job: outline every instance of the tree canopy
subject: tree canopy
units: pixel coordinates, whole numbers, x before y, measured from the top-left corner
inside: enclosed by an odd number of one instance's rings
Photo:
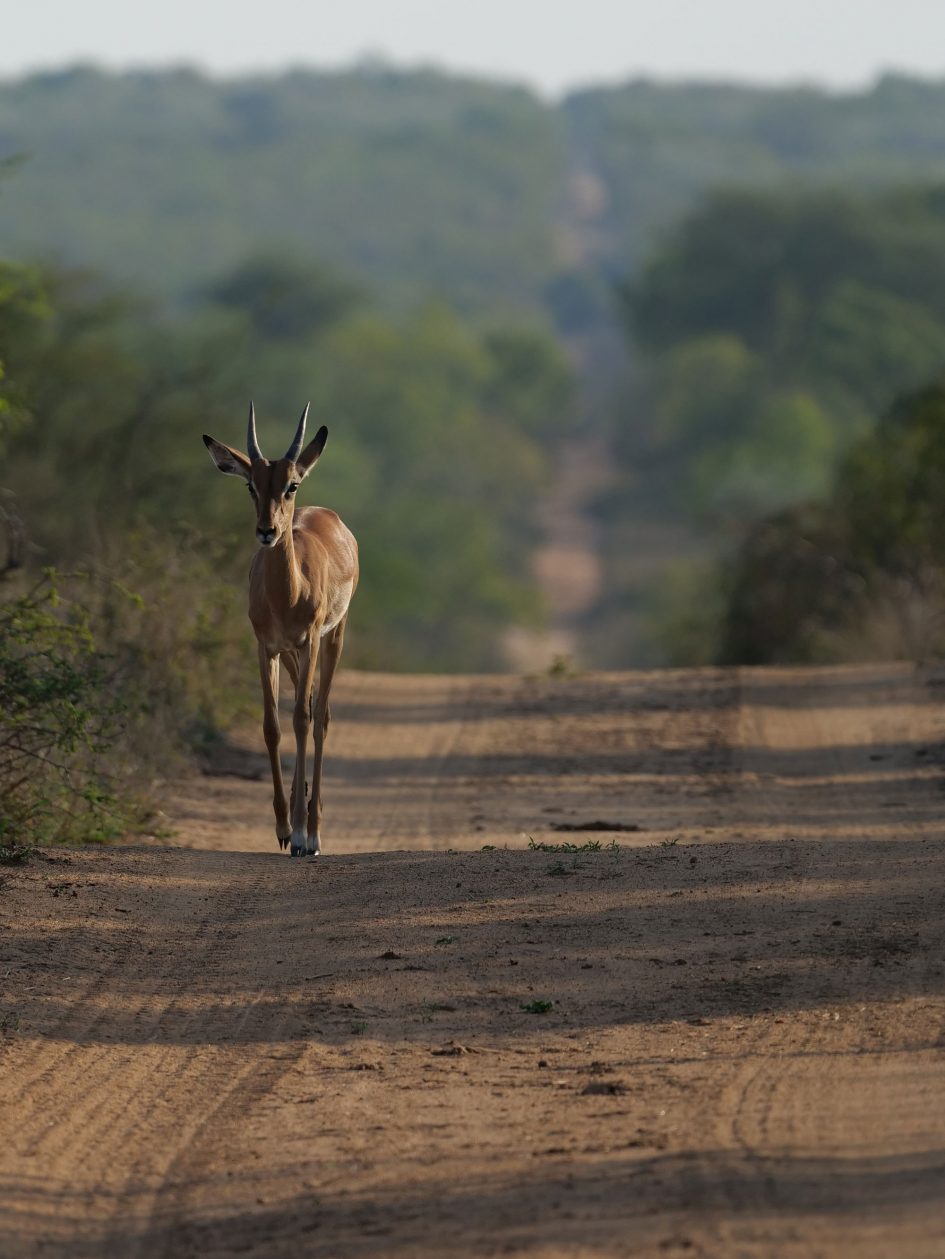
[[[696,513],[747,515],[805,499],[824,490],[839,456],[901,392],[918,387],[945,368],[945,185],[869,194],[826,192],[786,195],[756,192],[720,192],[682,223],[623,296],[626,320],[648,364],[651,441],[671,459],[684,499]]]
[[[945,651],[945,520],[941,508],[945,487],[945,386],[938,383],[897,401],[874,431],[853,445],[841,463],[830,490],[822,500],[764,518],[752,527],[736,552],[726,577],[729,593],[719,658],[752,663],[848,660],[873,657],[919,658]]]

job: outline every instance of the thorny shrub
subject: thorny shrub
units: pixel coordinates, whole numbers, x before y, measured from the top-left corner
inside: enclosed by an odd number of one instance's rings
[[[111,839],[128,825],[138,806],[120,786],[123,768],[114,752],[129,710],[114,686],[108,657],[96,648],[85,606],[62,596],[55,575],[49,570],[30,591],[0,604],[0,844]]]
[[[204,749],[221,730],[252,709],[254,671],[252,636],[241,603],[242,586],[220,571],[220,559],[196,538],[163,539],[144,530],[126,539],[120,552],[103,554],[92,571],[64,576],[49,570],[26,592],[0,602],[0,844],[105,841],[150,821],[158,781],[182,765],[184,752]]]

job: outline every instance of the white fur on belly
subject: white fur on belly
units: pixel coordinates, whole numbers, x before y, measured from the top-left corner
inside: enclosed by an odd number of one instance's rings
[[[332,605],[329,617],[322,628],[320,637],[324,637],[335,629],[347,612],[353,590],[353,581],[349,581],[342,587]]]

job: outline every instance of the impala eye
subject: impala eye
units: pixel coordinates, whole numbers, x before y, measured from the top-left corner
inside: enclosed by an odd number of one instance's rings
[[[285,491],[285,496],[290,497],[294,495],[299,487],[297,484],[288,485]]]

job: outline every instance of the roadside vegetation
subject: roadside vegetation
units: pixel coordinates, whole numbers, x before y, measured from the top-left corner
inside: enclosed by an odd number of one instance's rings
[[[634,406],[646,423],[621,426],[617,440],[623,461],[645,468],[650,491],[700,539],[693,561],[663,577],[651,607],[652,629],[668,659],[677,663],[909,656],[935,649],[945,559],[931,526],[941,478],[937,431],[942,415],[936,383],[945,377],[945,185],[868,194],[828,191],[787,194],[720,192],[680,225],[622,297],[628,328],[642,359]],[[616,495],[607,510],[618,538],[627,502]],[[612,554],[613,573],[619,584],[620,555]]]
[[[0,604],[0,776],[3,802],[0,812],[0,848],[10,854],[32,840],[103,839],[119,833],[134,817],[133,790],[129,792],[115,753],[126,708],[108,659],[96,650],[83,606],[64,604],[50,575],[26,593]]]
[[[304,400],[331,429],[329,454],[312,483],[311,497],[342,512],[362,541],[364,579],[346,658],[353,664],[399,669],[500,666],[505,625],[538,623],[542,607],[529,568],[536,532],[530,506],[549,476],[554,442],[571,415],[571,371],[561,350],[538,322],[472,326],[444,306],[428,305],[406,315],[383,314],[358,285],[323,268],[261,255],[214,285],[190,315],[167,314],[87,273],[7,264],[0,271],[0,437],[3,543],[3,681],[9,690],[0,721],[18,755],[0,766],[0,783],[6,783],[0,833],[88,837],[128,823],[117,801],[148,797],[150,782],[183,751],[200,747],[254,705],[257,693],[255,659],[245,611],[245,572],[254,546],[251,506],[235,484],[213,475],[199,439],[203,430],[242,445],[248,399],[255,392],[262,449],[281,454]],[[40,699],[51,704],[42,726],[50,746],[22,748],[20,717]],[[47,568],[64,573],[42,596],[29,593]],[[59,788],[85,803],[67,816]],[[44,771],[24,773],[21,757]]]
[[[854,444],[842,462],[828,492],[821,499],[764,517],[750,528],[721,576],[728,595],[719,648],[719,659],[744,663],[826,662],[880,659],[926,659],[945,656],[945,438],[945,386],[939,384],[898,400],[874,431]]]
[[[945,547],[936,522],[945,465],[939,433],[945,418],[945,87],[890,77],[860,95],[638,84],[577,93],[553,108],[523,90],[371,65],[349,72],[212,82],[191,71],[110,75],[87,67],[0,84],[0,230],[11,258],[0,266],[0,838],[105,838],[147,818],[155,781],[257,706],[256,668],[243,603],[253,515],[237,484],[212,474],[199,434],[241,444],[249,398],[255,398],[262,449],[280,453],[306,400],[331,433],[326,457],[304,493],[341,513],[361,540],[363,569],[345,662],[388,670],[502,669],[509,627],[541,625],[545,612],[533,572],[543,501],[567,439],[599,440],[611,459],[612,489],[601,503],[605,594],[588,619],[584,662],[611,665],[912,657],[945,651]],[[622,394],[602,398],[597,369],[622,354]]]

